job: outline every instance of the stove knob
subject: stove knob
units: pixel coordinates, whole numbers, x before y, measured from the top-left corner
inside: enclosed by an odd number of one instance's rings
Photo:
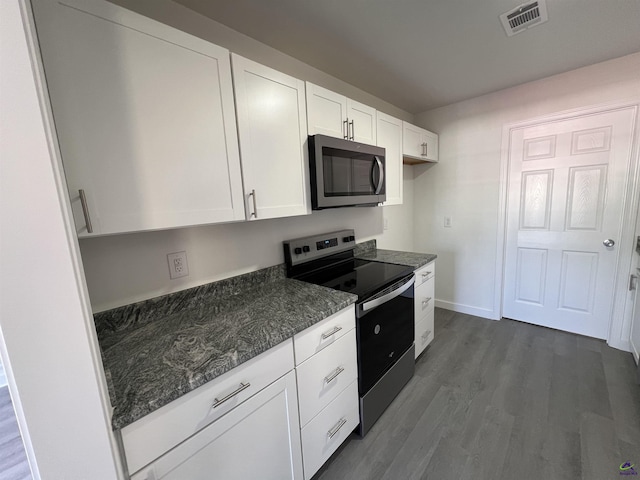
[[[348,236],[346,236],[342,238],[343,242],[348,243],[350,241],[350,237]]]
[[[302,249],[299,247],[298,247],[294,249],[294,253],[297,255],[300,255],[302,253]]]
[[[354,237],[353,235],[349,237],[349,241],[355,241],[355,235]]]
[[[305,245],[306,246],[301,247],[303,248],[303,252],[307,253],[310,252],[310,247]]]

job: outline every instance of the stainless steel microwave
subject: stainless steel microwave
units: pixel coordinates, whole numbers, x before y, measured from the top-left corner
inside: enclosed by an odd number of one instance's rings
[[[379,147],[322,135],[316,135],[308,137],[312,203],[312,208],[316,210],[330,208],[356,206],[374,206],[386,201],[385,182],[385,149]]]

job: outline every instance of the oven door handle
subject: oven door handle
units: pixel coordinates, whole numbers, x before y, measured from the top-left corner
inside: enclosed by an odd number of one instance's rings
[[[371,301],[363,303],[361,307],[361,311],[367,311],[377,307],[399,296],[407,290],[414,284],[415,280],[415,275],[412,275],[411,280],[401,286],[397,289]]]

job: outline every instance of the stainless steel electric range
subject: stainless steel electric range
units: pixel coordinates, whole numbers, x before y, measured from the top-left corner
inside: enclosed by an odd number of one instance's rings
[[[354,256],[355,238],[353,230],[345,230],[325,234],[285,241],[284,248],[288,277],[355,294],[358,298],[356,305],[356,329],[358,356],[358,382],[360,401],[360,416],[359,435],[364,436],[414,374],[414,275],[412,267],[359,259]]]

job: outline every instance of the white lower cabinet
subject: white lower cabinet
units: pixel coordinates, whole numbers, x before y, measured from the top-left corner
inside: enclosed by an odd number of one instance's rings
[[[269,480],[302,479],[302,469],[295,378],[294,373],[290,372],[172,450],[132,477],[131,480],[207,480],[214,478],[233,480],[264,479]]]
[[[434,338],[434,316],[435,292],[434,288],[435,284],[435,261],[416,270],[415,297],[415,357],[416,359],[426,348]]]
[[[355,327],[355,308],[351,306],[294,336],[294,347],[296,354],[296,372],[297,380],[304,469],[304,479],[309,480],[344,441],[359,423],[359,404],[357,380],[357,353]]]
[[[302,429],[302,444],[304,463],[304,480],[310,479],[349,436],[359,422],[358,387],[355,379],[342,393]]]

